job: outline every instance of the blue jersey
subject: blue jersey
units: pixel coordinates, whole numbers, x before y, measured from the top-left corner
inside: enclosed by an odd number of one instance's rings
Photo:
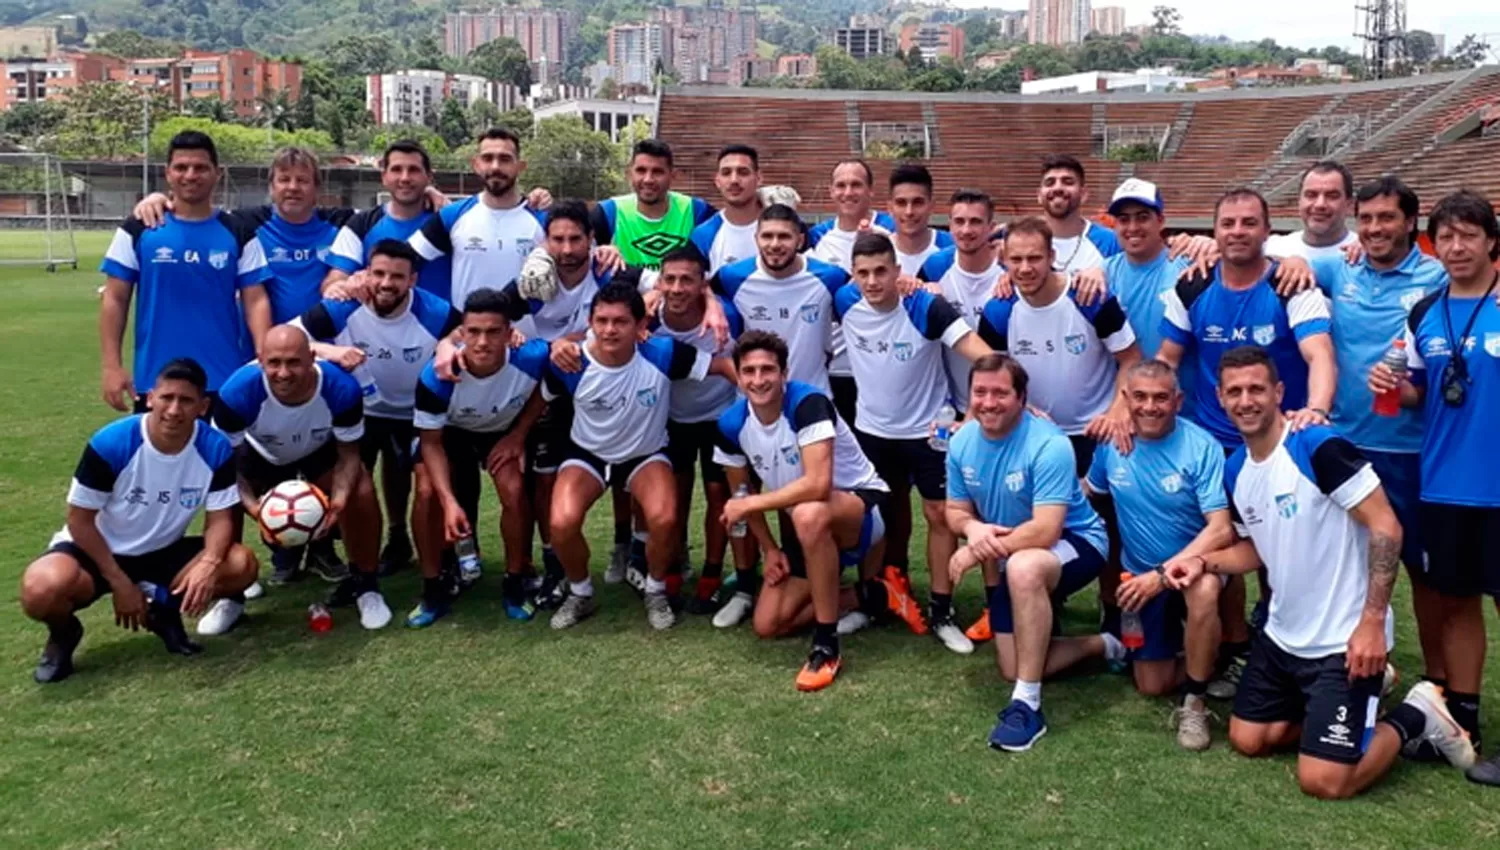
[[[971,504],[980,521],[1013,528],[1032,519],[1035,506],[1064,505],[1067,509],[1063,528],[1087,540],[1102,557],[1108,554],[1108,541],[1104,524],[1087,501],[1075,471],[1075,459],[1070,441],[1056,426],[1025,411],[1011,433],[996,441],[986,437],[978,423],[968,422],[951,438],[947,462],[947,499]]]
[[[298,224],[286,221],[271,205],[235,211],[234,215],[251,223],[261,244],[272,276],[266,283],[274,325],[291,321],[322,299],[321,286],[327,271],[326,261],[340,227],[353,214],[351,210],[316,210],[308,221]]]
[[[328,266],[351,275],[367,267],[370,254],[378,243],[385,240],[406,242],[424,226],[434,213],[426,208],[413,218],[403,219],[390,215],[386,204],[354,214],[339,230],[325,260]],[[434,294],[446,301],[451,301],[451,257],[444,255],[423,262],[418,272],[418,287]]]
[[[1441,263],[1414,248],[1399,266],[1385,271],[1372,268],[1366,259],[1352,266],[1344,262],[1342,254],[1314,257],[1311,261],[1319,286],[1331,300],[1332,336],[1338,371],[1338,381],[1331,416],[1334,426],[1358,448],[1383,452],[1415,453],[1421,449],[1423,435],[1422,416],[1417,410],[1404,410],[1393,418],[1373,413],[1374,398],[1367,387],[1367,376],[1396,340],[1404,335],[1407,315],[1424,296],[1445,285],[1449,279]]]
[[[1134,575],[1149,572],[1181,552],[1206,526],[1206,514],[1227,509],[1228,501],[1224,483],[1224,453],[1218,442],[1202,428],[1180,417],[1171,433],[1160,439],[1150,440],[1136,436],[1132,452],[1122,456],[1111,441],[1099,443],[1087,475],[1087,484],[1095,493],[1112,495],[1117,511],[1125,566]]]
[[[299,404],[286,404],[272,395],[260,363],[252,362],[241,367],[225,383],[215,404],[213,415],[214,424],[236,446],[244,442],[273,465],[285,466],[309,456],[331,440],[346,443],[357,443],[363,435],[364,423],[363,400],[358,382],[335,364],[320,360],[315,363],[317,386],[311,398]]]
[[[246,324],[237,297],[242,288],[264,285],[270,276],[262,247],[251,226],[227,213],[219,212],[202,221],[184,221],[169,212],[162,226],[148,229],[139,219],[129,218],[116,232],[101,265],[101,272],[134,286],[136,303],[133,372],[136,391],[143,394],[153,386],[156,375],[169,360],[190,356],[206,369],[209,390],[216,391],[228,376],[255,353],[244,348]]]
[[[1411,311],[1406,338],[1411,383],[1425,390],[1424,407],[1425,432],[1421,448],[1421,499],[1435,503],[1487,507],[1500,507],[1500,454],[1494,447],[1493,427],[1500,418],[1500,312],[1492,295],[1482,298],[1452,298],[1447,287],[1422,299]],[[1442,374],[1458,356],[1462,358],[1467,377],[1462,405],[1450,406],[1444,399]],[[1461,335],[1477,307],[1478,312],[1468,336],[1455,345],[1454,337]]]
[[[1285,388],[1283,408],[1294,411],[1307,405],[1308,368],[1298,345],[1304,338],[1331,332],[1327,301],[1318,290],[1308,290],[1284,299],[1278,295],[1271,282],[1277,265],[1272,263],[1265,277],[1246,290],[1231,290],[1222,283],[1217,265],[1211,277],[1196,276],[1180,283],[1165,295],[1165,312],[1160,328],[1161,336],[1197,353],[1197,373],[1193,382],[1195,419],[1228,448],[1241,444],[1243,439],[1217,400],[1219,358],[1227,351],[1251,344],[1266,348],[1275,363]]]
[[[1165,248],[1157,257],[1148,263],[1137,265],[1122,252],[1105,259],[1104,270],[1108,289],[1119,301],[1133,330],[1144,360],[1156,358],[1162,342],[1161,325],[1165,310],[1164,298],[1176,285],[1181,274],[1190,264],[1184,257],[1169,261],[1167,252]],[[1178,369],[1179,384],[1184,394],[1183,415],[1192,418],[1193,393],[1192,384],[1196,377],[1196,355],[1192,352],[1186,352]]]

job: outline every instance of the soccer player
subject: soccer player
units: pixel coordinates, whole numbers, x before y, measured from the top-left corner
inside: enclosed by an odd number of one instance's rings
[[[507,564],[501,590],[507,617],[529,621],[534,612],[526,597],[525,577],[531,570],[529,540],[530,512],[527,504],[523,462],[531,429],[542,415],[543,403],[537,388],[546,366],[550,346],[538,338],[511,350],[511,295],[483,288],[471,293],[464,307],[459,332],[465,356],[462,373],[456,381],[441,379],[431,361],[423,369],[416,387],[414,422],[420,440],[413,524],[423,579],[422,598],[406,619],[408,627],[424,628],[448,613],[451,587],[441,577],[442,550],[461,539],[477,537],[481,482],[479,471],[484,469],[494,484],[501,507],[501,536]]]
[[[1416,684],[1403,703],[1377,722],[1376,716],[1392,635],[1389,601],[1397,576],[1402,531],[1374,472],[1355,447],[1330,428],[1316,425],[1297,430],[1282,410],[1283,389],[1274,356],[1257,346],[1242,346],[1217,359],[1219,394],[1245,441],[1226,463],[1225,478],[1238,544],[1212,553],[1173,561],[1167,577],[1177,588],[1199,580],[1202,574],[1244,574],[1265,565],[1276,591],[1238,688],[1229,727],[1229,742],[1236,751],[1253,758],[1297,746],[1299,785],[1305,794],[1324,799],[1348,799],[1373,785],[1392,767],[1405,743],[1424,737],[1458,767],[1473,763],[1474,748],[1430,681]]]
[[[216,599],[242,593],[254,580],[259,567],[252,552],[233,540],[232,508],[238,504],[233,455],[228,439],[201,420],[208,413],[207,375],[201,366],[186,358],[165,362],[148,391],[148,412],[113,421],[95,433],[85,448],[69,488],[66,525],[52,539],[48,551],[25,568],[20,587],[20,607],[27,617],[47,625],[49,637],[33,676],[39,684],[58,683],[73,673],[73,655],[85,631],[76,613],[107,593],[112,594],[116,625],[135,631],[144,627],[159,635],[169,652],[191,656],[202,649],[186,635],[180,614],[199,615]],[[206,511],[202,537],[185,535],[200,507]]]
[[[1330,420],[1371,464],[1403,528],[1402,558],[1412,579],[1412,593],[1427,678],[1442,687],[1446,685],[1441,645],[1443,615],[1439,596],[1425,581],[1420,512],[1421,475],[1420,458],[1424,430],[1420,411],[1409,410],[1392,417],[1375,414],[1366,380],[1396,340],[1404,336],[1408,313],[1427,294],[1441,288],[1448,280],[1441,263],[1423,254],[1415,245],[1419,208],[1419,197],[1396,178],[1388,175],[1359,187],[1354,206],[1363,258],[1353,265],[1345,263],[1342,251],[1310,257],[1319,285],[1331,300],[1332,338],[1339,377]]]
[[[313,352],[351,372],[361,385],[366,414],[361,453],[365,466],[371,470],[383,455],[382,478],[388,522],[387,544],[380,557],[382,573],[409,562],[412,550],[405,523],[411,484],[415,390],[422,369],[433,356],[438,341],[448,336],[460,324],[460,315],[438,296],[416,287],[419,259],[409,244],[388,239],[375,246],[367,273],[373,293],[368,303],[328,299],[320,302],[293,323],[304,329],[313,342]]]
[[[788,346],[790,354],[788,379],[812,385],[823,392],[830,391],[829,360],[835,326],[832,305],[833,294],[850,280],[841,268],[799,253],[802,241],[801,221],[794,209],[777,203],[762,211],[757,231],[758,255],[722,268],[710,282],[714,292],[727,298],[738,310],[746,330],[763,330],[777,334]]]
[[[711,276],[721,268],[737,261],[755,256],[757,252],[756,233],[760,213],[763,208],[759,193],[762,181],[757,150],[747,145],[732,144],[720,149],[714,181],[725,206],[693,230],[691,240],[708,263],[708,272]]]
[[[1298,256],[1309,261],[1326,258],[1339,259],[1346,247],[1357,241],[1357,236],[1347,228],[1347,221],[1355,195],[1354,177],[1348,168],[1333,159],[1313,163],[1302,175],[1298,200],[1298,213],[1304,225],[1303,229],[1291,233],[1271,236],[1266,241],[1265,253],[1269,256],[1282,257]]]
[[[213,421],[237,449],[236,472],[240,500],[249,516],[260,517],[264,494],[283,482],[300,478],[318,487],[328,498],[328,508],[320,534],[338,526],[355,569],[334,588],[329,605],[357,605],[364,628],[382,629],[392,618],[377,583],[380,515],[372,484],[360,460],[360,441],[364,432],[363,402],[358,381],[327,360],[315,360],[307,336],[292,325],[278,325],[267,333],[258,361],[243,366],[228,378],[214,407]],[[198,623],[198,634],[220,634],[230,629],[244,611],[243,598],[224,598]],[[274,562],[283,550],[272,545]]]
[[[570,593],[550,621],[554,629],[569,628],[596,611],[589,571],[589,548],[582,529],[588,508],[607,490],[627,490],[641,509],[648,535],[647,554],[648,572],[644,594],[649,623],[660,631],[671,627],[676,621],[665,579],[679,542],[676,489],[670,463],[664,453],[672,382],[689,378],[700,381],[713,374],[733,379],[733,367],[727,358],[715,358],[687,344],[660,338],[638,343],[647,317],[641,293],[626,283],[613,283],[598,292],[590,309],[590,340],[583,345],[583,369],[569,373],[549,364],[543,389],[546,398],[569,395],[574,401],[570,456],[562,463],[553,492],[550,521],[552,542],[568,577]]]
[[[1110,442],[1099,446],[1083,484],[1088,492],[1113,496],[1123,544],[1123,564],[1132,577],[1115,592],[1121,608],[1139,615],[1145,644],[1130,653],[1137,692],[1151,696],[1166,696],[1182,686],[1182,706],[1173,714],[1179,746],[1197,752],[1210,746],[1209,714],[1205,701],[1221,638],[1218,601],[1221,584],[1216,577],[1202,576],[1178,590],[1167,586],[1166,565],[1222,549],[1234,542],[1223,481],[1224,455],[1218,443],[1205,430],[1178,416],[1183,396],[1171,366],[1149,359],[1127,369],[1124,389],[1134,430],[1133,450],[1124,455]]]
[[[994,204],[990,196],[975,189],[958,189],[950,198],[949,229],[955,244],[934,254],[924,262],[916,277],[936,286],[936,292],[956,310],[973,329],[977,330],[985,306],[993,296],[996,284],[1003,271],[989,238],[993,228]],[[960,413],[966,410],[969,360],[953,351],[945,351],[945,361],[949,377],[950,396]]]
[[[933,179],[927,168],[921,165],[903,164],[893,169],[889,178],[890,197],[889,202],[890,214],[896,225],[892,236],[901,273],[907,276],[915,277],[929,258],[940,251],[952,247],[955,238],[948,232],[933,229],[930,224],[933,201]]]
[[[100,268],[106,276],[99,322],[102,368],[102,396],[115,409],[144,411],[148,382],[171,360],[191,356],[207,374],[207,390],[211,397],[229,375],[255,353],[242,345],[247,324],[251,339],[259,341],[272,324],[266,285],[271,275],[254,229],[213,207],[212,195],[220,173],[216,148],[208,135],[188,130],[173,136],[167,154],[166,178],[176,200],[162,227],[151,229],[138,217],[128,218],[116,232]],[[136,302],[133,369],[123,367],[122,343],[133,294]]]
[[[729,543],[720,515],[730,494],[723,467],[713,459],[720,415],[735,401],[739,393],[734,382],[717,376],[701,381],[681,380],[673,383],[669,407],[667,455],[676,478],[681,536],[679,562],[687,558],[687,519],[691,512],[695,464],[700,467],[705,499],[704,526],[704,559],[701,574],[687,609],[693,613],[713,613],[716,596],[722,584],[724,556]],[[733,338],[744,332],[738,312],[731,303],[709,291],[703,257],[693,245],[671,251],[662,260],[658,286],[664,294],[660,307],[649,323],[653,336],[675,340],[715,356],[722,351],[716,338],[704,328],[708,298],[719,299]],[[754,570],[748,544],[736,552],[736,591],[715,621],[728,628],[748,616],[754,589]]]
[[[1055,425],[1027,411],[1028,375],[1014,358],[998,353],[979,358],[970,371],[969,420],[952,439],[948,455],[946,520],[951,532],[968,540],[949,565],[954,584],[977,562],[1000,562],[1003,581],[991,590],[988,605],[1000,674],[1015,682],[1012,698],[989,737],[990,747],[1011,752],[1027,751],[1048,729],[1041,708],[1042,677],[1054,675],[1086,659],[1102,657],[1124,660],[1124,648],[1113,636],[1053,637],[1054,606],[1094,581],[1105,566],[1108,541],[1104,525],[1082,494],[1070,441]]]
[[[421,259],[428,262],[444,257],[451,258],[450,304],[465,304],[469,294],[479,288],[501,286],[518,277],[523,262],[544,237],[537,215],[525,206],[516,182],[525,169],[519,136],[505,128],[490,128],[480,136],[470,165],[483,182],[482,192],[444,207],[409,238],[409,242]],[[436,282],[430,283],[431,291],[442,292],[443,286]],[[441,275],[440,267],[430,270],[434,277]]]
[[[870,580],[879,566],[883,528],[879,507],[888,491],[824,392],[788,378],[789,351],[775,333],[747,331],[733,350],[743,396],[719,418],[720,442],[714,454],[735,487],[748,484],[753,474],[762,484],[762,492],[730,499],[721,516],[726,528],[745,522],[765,556],[764,584],[755,608],[754,627],[761,638],[777,637],[814,624],[812,648],[795,681],[799,691],[817,691],[832,684],[843,663],[839,641],[840,573],[848,565],[862,568],[858,594],[862,611],[880,611],[885,605],[880,583]],[[781,542],[771,536],[765,515],[771,511],[777,514]]]
[[[657,270],[663,257],[670,251],[688,244],[695,229],[714,215],[714,209],[704,200],[670,190],[675,167],[672,150],[667,143],[658,139],[645,139],[635,143],[627,170],[632,193],[600,201],[594,208],[591,218],[595,242],[600,245],[613,245],[619,251],[625,265]]]
[[[957,543],[945,525],[945,457],[928,443],[929,432],[948,396],[941,352],[950,350],[971,361],[992,352],[948,302],[921,289],[903,298],[896,287],[901,271],[891,239],[880,233],[863,233],[856,239],[853,251],[854,283],[844,285],[835,296],[835,312],[842,324],[855,379],[863,389],[857,400],[854,428],[859,444],[893,494],[887,505],[886,538],[887,589],[892,610],[917,634],[927,633],[929,626],[911,595],[906,577],[912,525],[910,490],[915,485],[922,501],[922,512],[928,526],[926,552],[931,581],[928,617],[932,634],[950,650],[963,654],[973,652],[973,644],[956,624],[947,567]]]
[[[1486,641],[1481,596],[1500,600],[1500,468],[1493,442],[1493,425],[1500,410],[1500,311],[1494,298],[1500,283],[1495,261],[1500,258],[1500,229],[1489,200],[1466,190],[1444,197],[1429,213],[1428,234],[1449,277],[1447,285],[1420,300],[1410,312],[1405,339],[1410,375],[1399,383],[1385,366],[1375,366],[1368,384],[1376,394],[1400,387],[1402,406],[1421,409],[1425,425],[1421,449],[1421,523],[1427,558],[1421,581],[1439,594],[1447,706],[1478,749],[1479,701]],[[1500,786],[1500,758],[1492,757],[1469,772],[1470,780]]]
[[[1055,254],[1054,269],[1069,278],[1083,270],[1102,266],[1105,259],[1119,252],[1119,245],[1114,233],[1107,228],[1085,218],[1080,210],[1089,198],[1083,165],[1074,157],[1067,155],[1052,155],[1044,160],[1038,196],[1043,218],[1053,234]]]

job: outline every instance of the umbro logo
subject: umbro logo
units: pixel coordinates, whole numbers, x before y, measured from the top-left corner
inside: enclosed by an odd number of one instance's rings
[[[630,243],[631,247],[645,255],[658,261],[671,251],[687,244],[688,239],[679,235],[661,232],[655,232],[635,239]]]

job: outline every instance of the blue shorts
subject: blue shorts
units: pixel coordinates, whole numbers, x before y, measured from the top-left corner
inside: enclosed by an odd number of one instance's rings
[[[885,527],[880,508],[887,494],[881,491],[857,489],[850,491],[864,503],[865,509],[859,539],[854,548],[839,551],[839,570],[859,566],[874,545],[883,540]],[[788,560],[790,576],[807,579],[807,567],[803,548],[787,511],[778,511],[778,523],[782,549]]]
[[[1184,647],[1184,634],[1186,611],[1185,600],[1180,591],[1166,590],[1151,599],[1140,611],[1145,644],[1130,654],[1131,661],[1154,661],[1175,660]]]
[[[1106,563],[1106,558],[1082,537],[1065,530],[1061,537],[1051,550],[1062,562],[1061,576],[1052,596],[1054,606],[1059,605],[1071,595],[1082,589],[1098,578]],[[1002,574],[1002,580],[991,595],[989,602],[989,617],[992,631],[997,634],[1009,634],[1013,632],[1013,624],[1008,583]]]
[[[1395,513],[1403,531],[1402,561],[1415,573],[1425,573],[1424,545],[1420,529],[1420,455],[1416,453],[1396,453],[1362,449],[1361,451],[1370,462]]]

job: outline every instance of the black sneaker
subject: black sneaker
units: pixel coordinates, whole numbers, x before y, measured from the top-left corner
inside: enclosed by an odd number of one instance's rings
[[[542,583],[534,595],[534,606],[540,610],[555,610],[561,606],[568,596],[568,584],[564,578],[548,574],[542,577]]]
[[[402,531],[391,531],[389,540],[380,555],[378,576],[385,577],[409,566],[413,555],[412,545],[406,533]]]
[[[349,577],[336,585],[329,594],[325,603],[330,608],[343,608],[352,607],[361,595],[372,588],[371,583],[358,573],[352,573]]]
[[[304,547],[288,548],[273,548],[271,557],[273,572],[267,582],[273,586],[282,586],[301,580],[304,576],[301,569]]]
[[[307,548],[306,565],[308,570],[326,582],[335,583],[342,581],[350,575],[350,567],[339,559],[331,539],[324,538],[310,544]]]
[[[49,633],[49,638],[34,672],[34,680],[40,684],[58,683],[73,673],[73,655],[83,636],[84,627],[77,617],[70,615],[68,622],[56,633]]]
[[[1464,774],[1469,781],[1479,784],[1491,786],[1500,786],[1500,754],[1492,756],[1487,760],[1475,764]]]
[[[178,608],[153,604],[149,606],[148,621],[149,629],[161,639],[167,652],[186,656],[192,656],[202,652],[202,646],[191,640],[186,631]]]

